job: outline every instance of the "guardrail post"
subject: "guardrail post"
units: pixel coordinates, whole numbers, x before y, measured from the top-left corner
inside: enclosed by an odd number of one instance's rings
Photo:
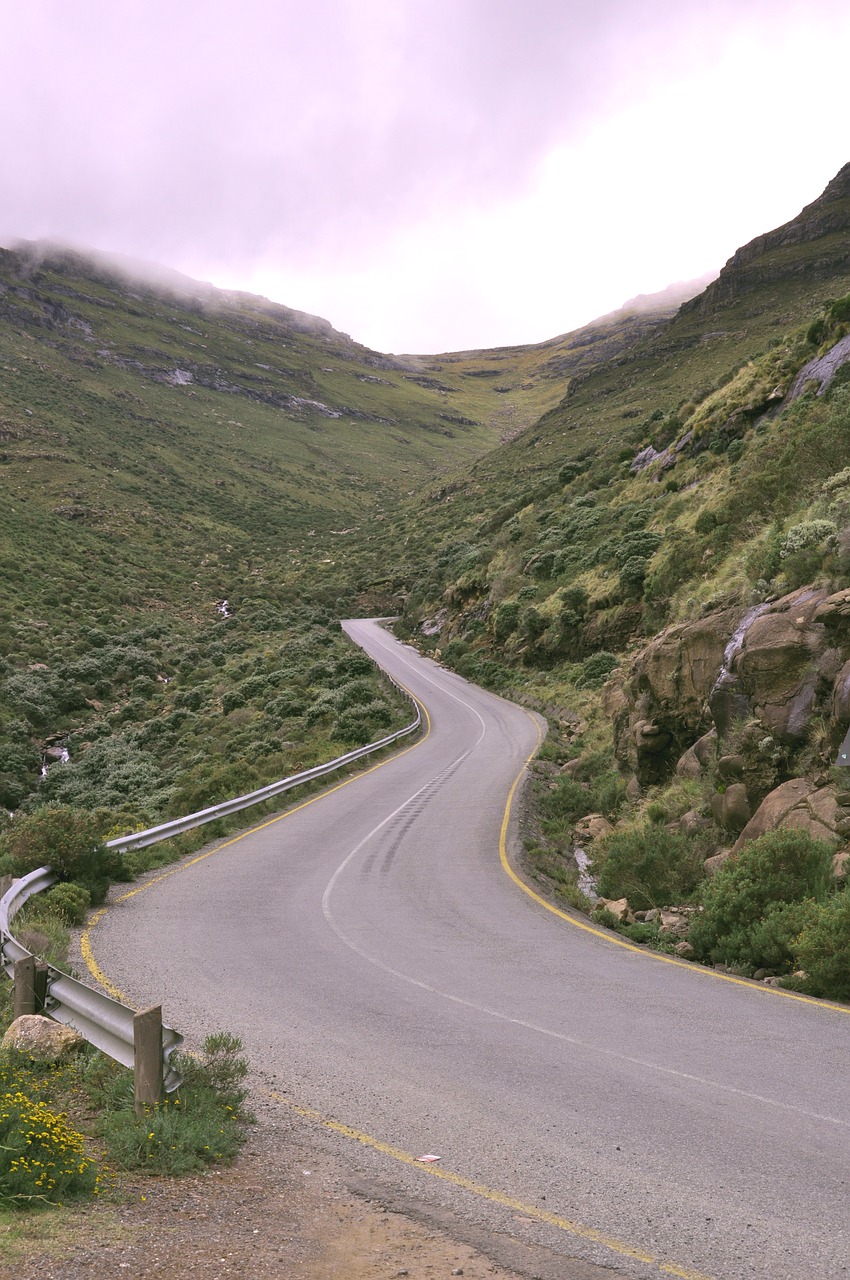
[[[161,1006],[154,1006],[134,1014],[133,1024],[134,1032],[134,1053],[135,1109],[137,1116],[142,1116],[149,1107],[161,1103],[163,1094],[163,1039]]]
[[[34,956],[28,955],[16,961],[14,965],[14,982],[13,1013],[14,1019],[22,1016],[35,1014],[37,1001],[36,988],[36,960]]]
[[[34,980],[34,992],[36,1009],[36,1013],[43,1013],[46,1005],[48,988],[49,966],[44,960],[36,959],[35,975]]]

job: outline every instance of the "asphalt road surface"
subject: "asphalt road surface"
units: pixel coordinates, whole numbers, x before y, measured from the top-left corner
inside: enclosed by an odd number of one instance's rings
[[[360,1171],[484,1230],[541,1244],[549,1250],[551,1277],[606,1275],[832,1280],[850,1272],[850,1010],[788,996],[631,949],[565,920],[521,889],[500,861],[500,834],[510,788],[538,743],[539,724],[529,713],[472,686],[394,640],[374,622],[346,623],[349,633],[428,708],[428,733],[399,755],[243,836],[114,905],[91,933],[99,968],[137,1006],[163,1000],[166,1021],[193,1036],[222,1027],[241,1035],[252,1063],[281,1099],[339,1124],[329,1139],[347,1148]]]

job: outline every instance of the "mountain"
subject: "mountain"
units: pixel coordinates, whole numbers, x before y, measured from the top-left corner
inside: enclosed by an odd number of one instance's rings
[[[5,501],[0,508],[0,546],[5,608],[0,633],[0,801],[13,807],[31,792],[34,799],[84,797],[87,805],[126,795],[148,816],[215,798],[283,773],[279,743],[287,741],[302,766],[336,733],[343,745],[381,725],[380,690],[372,689],[365,719],[340,702],[315,724],[302,723],[307,704],[300,693],[269,718],[265,664],[287,636],[289,683],[319,702],[340,674],[334,663],[316,661],[320,628],[333,616],[353,611],[361,561],[373,565],[378,531],[401,499],[515,434],[560,400],[572,374],[651,329],[660,315],[615,317],[534,347],[423,357],[391,357],[369,350],[318,317],[126,259],[42,243],[22,243],[0,253],[0,462]],[[262,665],[244,702],[228,684],[243,687],[250,654]],[[71,748],[73,766],[42,768]],[[194,759],[188,792],[180,775],[185,759]]]
[[[104,830],[203,805],[374,736],[405,713],[392,694],[344,648],[333,621],[354,612],[400,612],[399,630],[469,676],[545,709],[552,727],[543,754],[532,872],[579,903],[574,847],[618,826],[623,842],[616,859],[603,842],[596,862],[611,896],[630,893],[653,858],[657,904],[692,894],[748,833],[789,824],[835,843],[850,833],[850,796],[830,768],[850,715],[850,391],[850,165],[796,219],[737,250],[716,279],[638,299],[576,331],[530,346],[393,358],[367,349],[323,320],[263,300],[175,277],[138,280],[138,265],[41,244],[0,251],[0,546],[6,605],[0,636],[0,800],[11,809],[55,800],[103,810]]]
[[[563,400],[523,434],[453,475],[404,510],[405,554],[391,583],[403,617],[398,629],[466,676],[547,710],[551,730],[538,771],[538,803],[527,871],[574,907],[584,902],[574,850],[590,851],[601,892],[614,901],[608,923],[666,949],[773,977],[805,968],[801,989],[845,998],[850,990],[850,952],[835,943],[846,936],[848,896],[840,890],[850,855],[850,786],[836,762],[850,716],[850,244],[847,167],[797,219],[741,248],[705,290],[647,333],[572,377]],[[741,901],[738,933],[725,935],[711,886],[715,874],[724,895],[743,893],[783,859],[812,867],[812,877]],[[685,904],[650,927],[634,911]],[[701,897],[705,926],[689,924]],[[747,871],[744,851],[763,861]]]

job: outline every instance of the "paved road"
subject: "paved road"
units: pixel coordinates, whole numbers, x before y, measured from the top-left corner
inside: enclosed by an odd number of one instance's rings
[[[528,713],[463,682],[393,640],[374,623],[354,622],[348,632],[426,704],[431,722],[427,738],[392,760],[111,908],[92,936],[95,957],[108,976],[139,1005],[164,997],[167,1021],[195,1035],[221,1025],[242,1035],[253,1061],[290,1099],[371,1137],[371,1147],[348,1142],[362,1170],[482,1227],[547,1245],[551,1277],[609,1275],[834,1280],[850,1271],[847,1205],[850,1198],[850,1013],[648,957],[576,928],[524,894],[499,865],[499,836],[508,790],[537,743],[538,726]],[[383,1149],[440,1155],[441,1180]]]

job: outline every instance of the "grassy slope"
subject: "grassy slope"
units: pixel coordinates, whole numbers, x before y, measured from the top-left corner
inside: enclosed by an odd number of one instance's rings
[[[411,549],[405,573],[413,589],[412,612],[434,610],[454,578],[468,609],[514,594],[525,585],[545,600],[556,586],[577,578],[572,570],[560,582],[538,587],[521,569],[541,542],[541,531],[557,522],[575,495],[595,491],[597,502],[613,513],[602,533],[616,532],[616,510],[649,502],[655,510],[648,523],[664,535],[673,494],[654,475],[633,478],[629,468],[636,453],[651,441],[661,447],[703,417],[712,428],[767,389],[766,378],[786,386],[792,372],[812,353],[800,335],[827,300],[850,292],[850,195],[839,194],[829,205],[830,224],[837,219],[845,226],[809,241],[772,244],[739,265],[734,258],[718,281],[669,321],[575,376],[564,399],[523,434],[453,476],[433,484],[425,503],[407,510],[406,521],[417,529],[416,544],[445,549],[443,572],[436,574]],[[729,467],[715,454],[675,471],[673,489],[697,484],[688,501],[691,523],[703,500],[716,503],[730,481]],[[474,562],[485,577],[477,592],[465,592],[463,580]],[[612,593],[596,573],[584,585],[601,600]],[[564,485],[562,467],[578,461],[581,475]]]

